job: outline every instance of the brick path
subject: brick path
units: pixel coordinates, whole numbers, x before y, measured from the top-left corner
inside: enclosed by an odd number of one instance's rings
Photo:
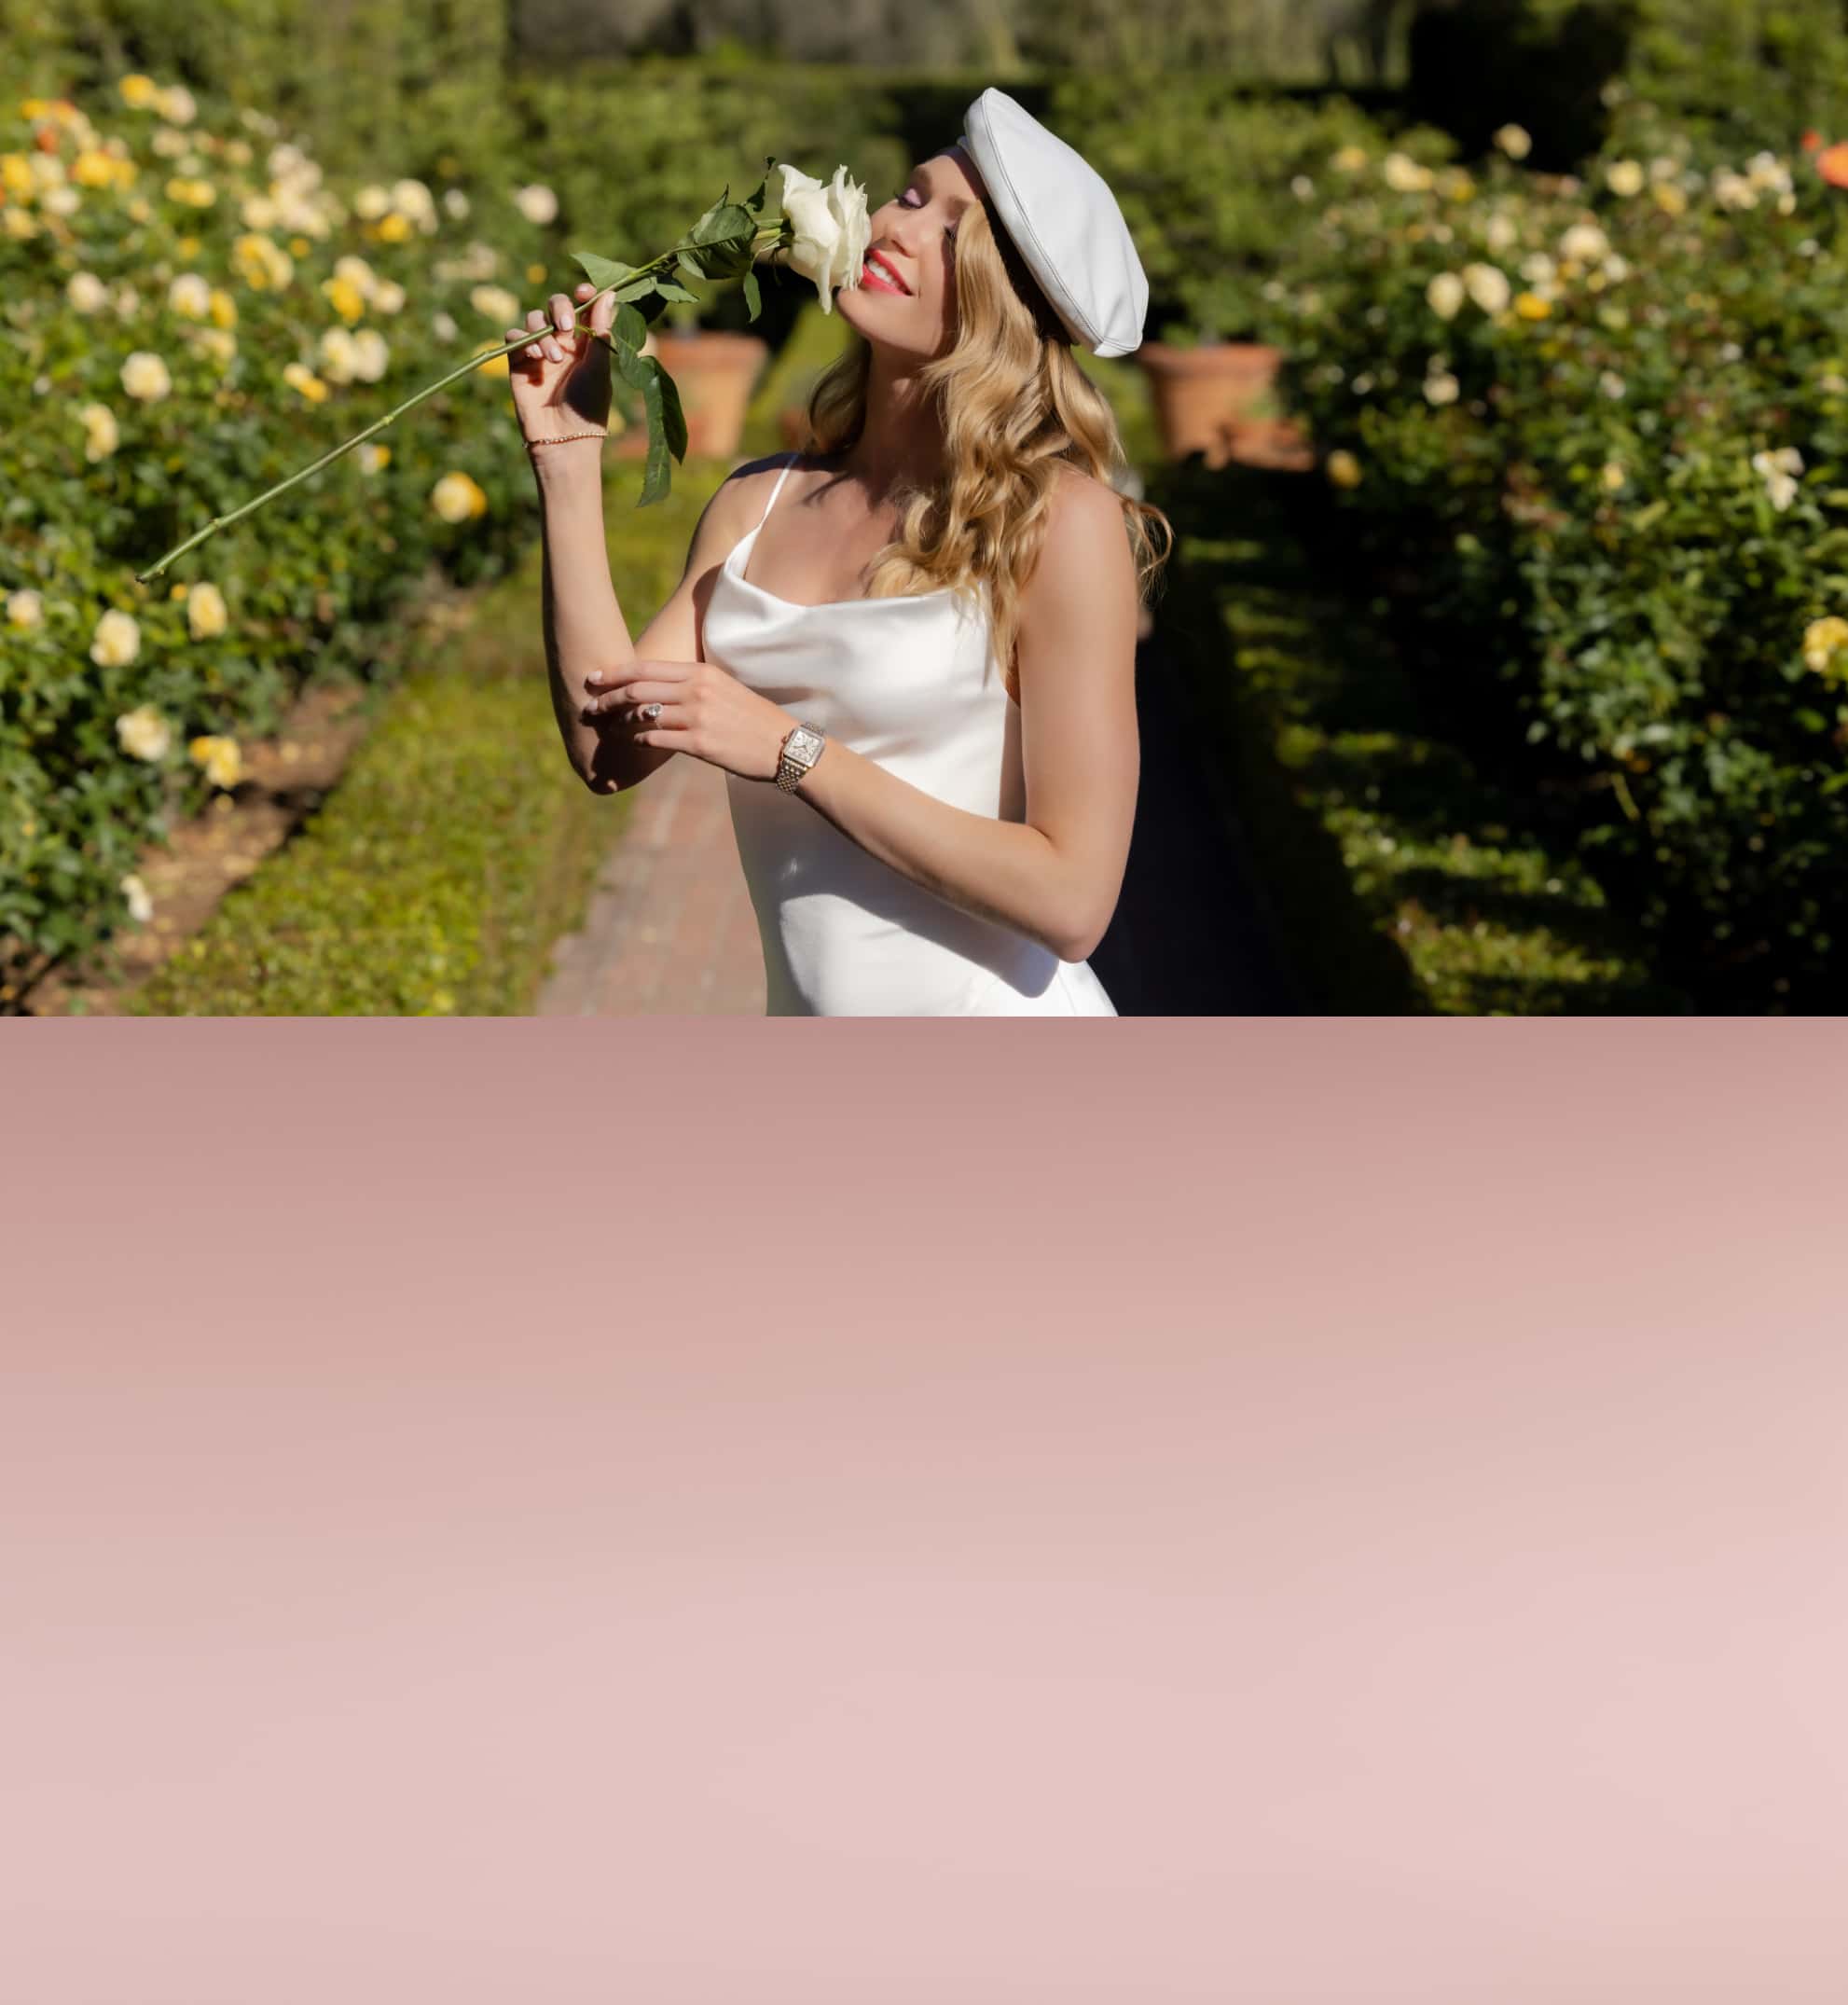
[[[536,1014],[604,1016],[720,1014],[764,1015],[765,997],[761,945],[733,835],[723,770],[683,753],[647,778],[636,792],[627,827],[600,876],[581,932],[559,941]]]

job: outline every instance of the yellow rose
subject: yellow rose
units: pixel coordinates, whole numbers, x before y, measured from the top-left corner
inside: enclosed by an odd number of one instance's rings
[[[93,463],[107,458],[115,452],[119,443],[119,430],[115,415],[106,406],[93,403],[84,406],[79,415],[86,429],[86,458]]]
[[[1668,182],[1655,184],[1653,190],[1653,198],[1660,208],[1669,215],[1678,217],[1685,214],[1688,206],[1688,197],[1677,185]]]
[[[209,581],[193,585],[186,600],[188,629],[195,640],[216,637],[225,631],[228,624],[228,609],[220,589]]]
[[[7,616],[9,624],[21,629],[35,628],[43,623],[43,603],[41,596],[36,590],[20,589],[10,593],[7,600]]]
[[[39,227],[30,213],[14,202],[0,210],[0,227],[4,227],[7,235],[17,241],[25,241],[36,236]]]
[[[241,749],[235,738],[214,735],[202,735],[193,739],[188,745],[189,756],[206,771],[207,776],[214,785],[228,789],[233,788],[243,775]]]
[[[238,321],[238,309],[230,294],[221,288],[213,288],[210,293],[208,306],[210,318],[217,328],[228,330],[235,327]]]
[[[510,359],[503,353],[485,361],[480,365],[478,372],[494,377],[504,377],[510,374]],[[477,344],[476,353],[488,353],[503,344],[490,339]]]
[[[283,381],[315,404],[324,401],[329,394],[328,385],[299,361],[288,364],[282,372]]]
[[[481,516],[488,508],[488,497],[472,477],[463,472],[452,471],[437,481],[431,492],[431,505],[445,522],[455,524]]]
[[[1516,297],[1514,304],[1515,312],[1522,318],[1529,321],[1540,321],[1549,318],[1551,312],[1551,304],[1533,291],[1523,291]]]
[[[159,355],[146,351],[136,351],[127,358],[120,372],[120,379],[125,394],[137,400],[149,402],[159,401],[172,392],[172,384],[167,366]]]
[[[408,219],[400,214],[393,212],[381,218],[377,226],[378,237],[385,242],[399,243],[408,241],[412,233],[412,226]]]
[[[1613,162],[1606,170],[1606,185],[1620,198],[1628,199],[1641,192],[1647,182],[1646,171],[1639,161],[1626,159]]]
[[[103,614],[94,630],[90,654],[93,662],[100,666],[112,668],[127,666],[134,660],[139,651],[140,632],[138,623],[128,614],[113,609]]]
[[[1841,672],[1836,667],[1836,657],[1848,644],[1848,620],[1832,615],[1814,621],[1807,629],[1803,638],[1803,653],[1806,665],[1813,671],[1821,673]]]
[[[1363,478],[1360,463],[1353,453],[1345,449],[1336,449],[1328,455],[1325,467],[1327,477],[1332,484],[1346,489],[1356,488]]]
[[[117,177],[115,163],[108,155],[97,149],[86,149],[78,154],[72,170],[73,178],[81,186],[92,188],[103,188],[113,185]]]
[[[320,290],[342,319],[351,326],[363,317],[365,310],[365,297],[357,285],[348,279],[334,277],[323,282]]]
[[[117,89],[123,103],[131,108],[141,109],[155,105],[159,93],[152,78],[138,73],[123,76],[118,82]]]
[[[1613,461],[1606,463],[1601,474],[1602,482],[1607,491],[1614,492],[1620,491],[1627,484],[1628,477],[1624,468],[1620,463]]]

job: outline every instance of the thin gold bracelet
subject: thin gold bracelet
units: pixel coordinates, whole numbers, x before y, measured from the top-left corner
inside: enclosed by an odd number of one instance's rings
[[[586,433],[564,435],[550,438],[525,440],[527,450],[531,451],[541,447],[584,439],[594,439],[602,440],[607,438],[607,433]]]

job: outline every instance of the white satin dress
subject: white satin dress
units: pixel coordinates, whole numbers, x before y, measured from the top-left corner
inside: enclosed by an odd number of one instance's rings
[[[752,547],[799,454],[789,455],[760,519],[729,553],[705,613],[705,657],[793,714],[938,798],[993,819],[1025,820],[1018,712],[989,653],[986,590],[980,618],[956,590],[806,604],[782,600],[745,577]],[[767,1016],[1118,1015],[1089,961],[1068,961],[1026,935],[966,912],[861,848],[807,802],[772,783],[727,773],[730,814],[765,951]]]

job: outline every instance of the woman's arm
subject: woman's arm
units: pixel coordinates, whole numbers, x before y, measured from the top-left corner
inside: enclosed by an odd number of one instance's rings
[[[543,626],[552,705],[572,770],[595,791],[610,792],[636,782],[650,767],[646,747],[630,745],[583,714],[584,678],[593,667],[608,671],[635,659],[636,650],[614,591],[609,563],[602,500],[601,440],[593,438],[544,446],[531,452],[540,498],[543,554]]]
[[[1076,478],[1055,503],[1043,551],[1024,595],[1018,648],[1025,819],[1017,822],[964,810],[932,795],[847,746],[831,740],[795,792],[850,838],[894,869],[965,910],[1028,935],[1069,961],[1089,957],[1113,914],[1127,859],[1140,770],[1134,676],[1138,603],[1134,561],[1117,500],[1099,483]],[[686,750],[772,784],[781,737],[798,719],[720,682],[695,701],[687,724],[635,732],[638,743]],[[697,676],[644,682],[612,690],[600,699],[627,717],[636,703],[659,696],[676,707]]]

